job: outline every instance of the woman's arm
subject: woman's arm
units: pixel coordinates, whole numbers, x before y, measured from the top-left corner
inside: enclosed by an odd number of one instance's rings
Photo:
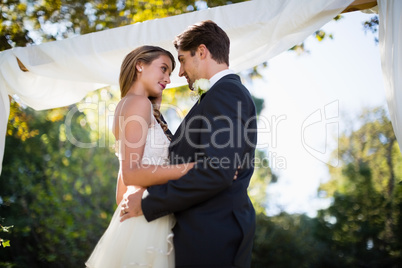
[[[125,165],[122,170],[123,176],[123,180],[125,185],[134,185],[144,187],[148,187],[154,185],[164,184],[171,180],[177,180],[188,172],[196,163],[192,162],[190,163],[174,165],[164,165],[166,166],[158,165],[150,165],[142,166],[138,165],[130,167]]]
[[[194,162],[186,164],[179,165],[178,169],[176,169],[169,174],[163,174],[166,176],[160,176],[166,168],[157,172],[156,173],[150,170],[147,170],[140,168],[128,176],[139,176],[139,179],[133,179],[133,181],[138,182],[137,186],[147,187],[153,185],[167,183],[167,181],[172,180],[178,179],[194,166]],[[127,190],[127,185],[123,182],[121,169],[118,174],[117,182],[116,195],[116,200],[117,206],[121,201],[123,199],[125,194]],[[160,166],[151,166],[155,169],[160,169]],[[180,173],[181,167],[179,166],[183,166],[184,172]],[[168,169],[170,169],[174,166],[169,166]],[[155,182],[158,181],[158,183]]]
[[[116,203],[118,206],[123,198],[124,194],[127,190],[127,186],[124,183],[121,175],[121,171],[120,169],[118,175],[117,179],[116,196]]]
[[[142,165],[141,163],[144,151],[149,126],[151,123],[151,104],[146,97],[138,96],[134,96],[127,100],[122,108],[119,116],[122,123],[115,123],[119,126],[119,138],[121,142],[120,161],[122,182],[126,185],[132,185],[146,187],[159,184],[163,184],[171,180],[178,179],[185,174],[194,166],[194,163],[189,163],[177,165]]]

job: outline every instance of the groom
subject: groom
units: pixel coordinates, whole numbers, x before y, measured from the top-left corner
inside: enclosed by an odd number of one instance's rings
[[[131,212],[122,218],[144,214],[148,222],[174,212],[177,222],[173,230],[176,259],[176,267],[250,267],[252,246],[255,229],[255,211],[246,192],[254,169],[254,156],[257,139],[256,108],[249,92],[242,84],[239,77],[229,70],[229,50],[230,42],[228,36],[218,25],[211,21],[204,21],[190,27],[175,39],[174,44],[177,50],[180,67],[179,75],[185,77],[191,89],[196,80],[204,78],[209,79],[211,87],[191,109],[173,136],[170,147],[170,160],[172,165],[189,162],[197,162],[194,168],[178,180],[162,185],[149,187],[142,197],[140,192],[128,198],[128,210]],[[233,180],[237,169],[237,179]]]

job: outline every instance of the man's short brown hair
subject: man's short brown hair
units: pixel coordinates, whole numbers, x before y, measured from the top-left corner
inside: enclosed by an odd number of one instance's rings
[[[204,44],[210,52],[212,57],[216,62],[221,63],[225,63],[229,66],[229,56],[230,42],[229,38],[225,32],[214,22],[210,20],[206,20],[188,27],[189,28],[177,36],[173,42],[176,49],[180,49],[184,51],[190,51],[193,57],[199,45]]]

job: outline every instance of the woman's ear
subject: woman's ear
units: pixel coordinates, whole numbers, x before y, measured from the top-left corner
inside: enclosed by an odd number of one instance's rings
[[[136,66],[136,67],[137,72],[141,72],[140,73],[143,71],[143,67],[141,63],[137,63]]]

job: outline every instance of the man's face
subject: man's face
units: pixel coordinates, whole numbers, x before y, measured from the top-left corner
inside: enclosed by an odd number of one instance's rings
[[[188,85],[192,90],[194,81],[200,78],[199,75],[199,65],[198,52],[197,54],[196,52],[194,56],[191,56],[191,52],[189,51],[184,51],[180,49],[178,49],[178,58],[180,65],[179,75],[180,77],[184,76],[187,80]]]

